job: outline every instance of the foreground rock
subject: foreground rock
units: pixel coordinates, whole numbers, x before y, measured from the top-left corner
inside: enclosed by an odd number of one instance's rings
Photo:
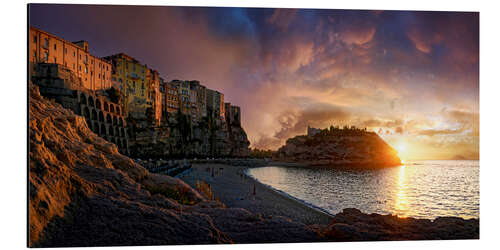
[[[129,158],[118,153],[117,147],[101,138],[88,129],[85,119],[62,107],[42,98],[36,87],[30,84],[29,110],[29,247],[94,246],[181,244],[211,244],[216,243],[317,241],[320,237],[302,224],[292,222],[284,218],[262,219],[244,209],[226,208],[219,202],[210,201],[181,180],[152,174]]]
[[[439,217],[432,221],[427,219],[401,218],[391,215],[365,214],[357,209],[351,208],[342,210],[344,211],[336,215],[328,227],[317,226],[313,226],[318,233],[329,241],[365,241],[388,240],[438,240],[461,239],[479,239],[479,221],[476,219],[465,220],[461,218],[453,217]]]
[[[325,129],[321,130],[312,128],[308,128],[308,134],[292,138],[287,140],[285,145],[280,148],[274,156],[273,160],[304,163],[310,165],[325,165],[346,166],[370,168],[374,168],[400,165],[401,161],[397,154],[396,150],[391,147],[375,133],[355,128],[343,128],[343,129],[331,127],[330,129]]]

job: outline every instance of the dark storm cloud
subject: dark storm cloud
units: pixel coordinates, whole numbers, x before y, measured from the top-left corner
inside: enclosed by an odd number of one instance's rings
[[[345,120],[365,121],[365,126],[381,127],[385,131],[417,134],[416,130],[428,126],[420,121],[418,126],[397,116],[398,112],[423,118],[425,114],[443,106],[467,105],[471,114],[478,114],[479,86],[479,13],[441,12],[376,11],[251,8],[199,8],[144,6],[51,5],[31,4],[30,9],[30,24],[71,41],[84,39],[89,41],[91,52],[99,56],[125,52],[156,69],[167,79],[197,79],[210,88],[224,92],[225,100],[241,106],[243,124],[253,145],[276,148],[288,137],[303,133],[308,124],[315,126],[329,126],[328,122],[340,119]],[[451,123],[464,124],[438,130],[434,128],[422,129],[426,134],[459,128],[477,135],[479,130],[474,119],[458,113],[438,113]],[[298,101],[294,98],[301,95],[316,101]],[[354,109],[364,111],[353,116]]]

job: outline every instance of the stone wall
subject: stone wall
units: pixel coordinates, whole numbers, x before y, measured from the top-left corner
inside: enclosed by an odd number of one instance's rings
[[[39,86],[41,95],[60,104],[65,108],[72,110],[76,114],[85,117],[88,127],[95,133],[108,141],[117,145],[121,153],[125,154],[129,154],[129,133],[123,111],[121,105],[117,104],[111,102],[108,97],[101,94],[96,94],[82,87],[80,79],[65,67],[61,65],[55,64],[40,63],[34,66],[35,72],[31,78],[32,82]]]

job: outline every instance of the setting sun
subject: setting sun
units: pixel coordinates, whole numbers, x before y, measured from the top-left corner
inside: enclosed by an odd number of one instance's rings
[[[402,153],[406,152],[406,145],[404,143],[399,143],[396,147],[396,151],[397,149],[398,153]]]

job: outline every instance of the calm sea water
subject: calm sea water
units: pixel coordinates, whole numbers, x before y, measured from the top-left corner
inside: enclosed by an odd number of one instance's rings
[[[408,217],[433,219],[439,216],[456,216],[464,218],[479,218],[479,161],[416,161],[406,163],[404,166],[373,170],[313,169],[271,166],[249,169],[248,174],[263,183],[305,202],[334,214],[341,212],[343,208],[357,208],[366,213],[395,214],[399,216]]]

